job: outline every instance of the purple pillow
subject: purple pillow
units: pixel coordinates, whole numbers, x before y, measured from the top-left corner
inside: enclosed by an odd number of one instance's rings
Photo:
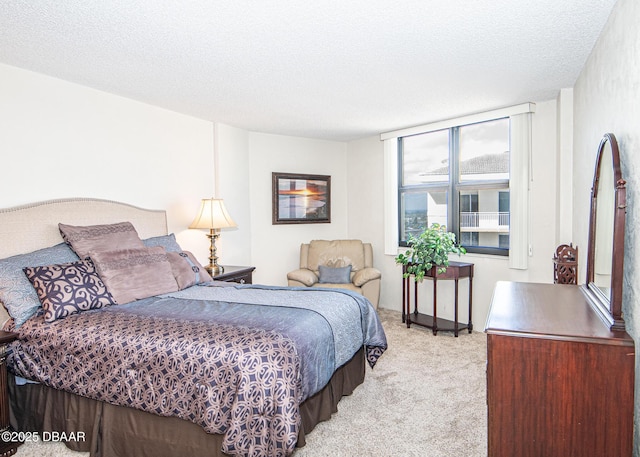
[[[86,258],[90,252],[101,251],[108,251],[118,249],[125,249],[142,248],[144,245],[133,225],[129,222],[122,222],[112,224],[85,226],[73,226],[59,223],[58,226],[63,239],[70,246],[80,259]]]
[[[209,274],[195,258],[191,252],[187,251],[181,251],[179,252],[167,252],[167,256],[170,263],[173,274],[180,290],[201,283],[213,281],[213,280]]]
[[[93,252],[89,255],[95,264],[97,272],[118,304],[122,304],[156,295],[178,291],[178,285],[172,271],[171,266],[168,260],[167,253],[163,247],[154,247],[135,249],[121,249],[110,251]]]

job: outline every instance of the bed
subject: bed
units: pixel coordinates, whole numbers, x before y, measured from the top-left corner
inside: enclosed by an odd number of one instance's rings
[[[386,339],[375,310],[365,298],[347,291],[302,289],[254,285],[233,285],[208,280],[193,256],[181,249],[167,229],[166,212],[148,210],[121,203],[94,199],[63,199],[0,210],[0,298],[5,306],[0,309],[1,328],[19,333],[19,338],[9,346],[7,357],[12,427],[22,432],[49,431],[84,437],[65,443],[70,449],[90,452],[92,456],[158,456],[291,455],[318,422],[329,419],[342,395],[348,395],[363,381],[367,362],[372,368],[386,348]],[[51,275],[73,270],[72,280],[91,281],[94,307],[83,295],[66,295],[62,305],[55,301],[60,294],[51,285]],[[44,306],[26,308],[11,276],[17,265],[25,271]],[[116,232],[118,249],[82,245],[85,227],[99,227],[107,238]],[[136,262],[141,251],[145,254],[144,275]],[[133,227],[135,234],[132,248],[122,236],[130,236]],[[172,273],[174,286],[163,289]]]

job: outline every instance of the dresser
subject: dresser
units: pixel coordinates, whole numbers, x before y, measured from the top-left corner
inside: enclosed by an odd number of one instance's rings
[[[590,305],[579,286],[567,285],[497,282],[486,326],[487,346],[488,457],[614,457],[632,457],[634,401],[634,342],[625,331],[611,331]]]

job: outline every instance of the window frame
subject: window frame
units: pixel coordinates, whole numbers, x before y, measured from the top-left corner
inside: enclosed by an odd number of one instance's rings
[[[530,194],[533,172],[532,160],[534,119],[537,105],[531,101],[522,104],[440,120],[425,124],[384,132],[379,135],[383,145],[383,185],[384,255],[394,257],[405,248],[398,247],[398,180],[397,171],[398,137],[447,128],[452,126],[469,124],[508,116],[511,122],[510,129],[510,226],[508,269],[527,270],[532,250],[531,239]]]
[[[460,231],[460,203],[461,193],[466,190],[474,190],[493,189],[499,191],[510,190],[511,169],[508,179],[476,180],[462,180],[460,174],[460,129],[465,126],[506,119],[511,124],[510,116],[500,116],[474,122],[464,123],[443,128],[403,135],[397,137],[397,209],[398,246],[407,247],[407,241],[402,239],[404,214],[402,201],[405,194],[412,192],[426,192],[434,190],[447,192],[447,229],[455,234],[457,240],[461,240]],[[449,174],[447,182],[428,183],[404,185],[404,171],[403,167],[404,157],[404,138],[435,132],[448,129],[449,143]],[[463,245],[469,253],[485,254],[500,256],[509,256],[510,247]],[[509,154],[511,160],[511,142],[509,137]],[[511,233],[511,225],[510,224],[509,237]],[[511,216],[511,206],[509,212]]]

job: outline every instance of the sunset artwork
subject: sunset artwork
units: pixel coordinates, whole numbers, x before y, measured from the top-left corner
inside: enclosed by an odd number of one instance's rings
[[[273,183],[274,197],[274,211],[273,220],[274,224],[283,223],[303,223],[330,222],[330,176],[296,175],[274,173]]]

